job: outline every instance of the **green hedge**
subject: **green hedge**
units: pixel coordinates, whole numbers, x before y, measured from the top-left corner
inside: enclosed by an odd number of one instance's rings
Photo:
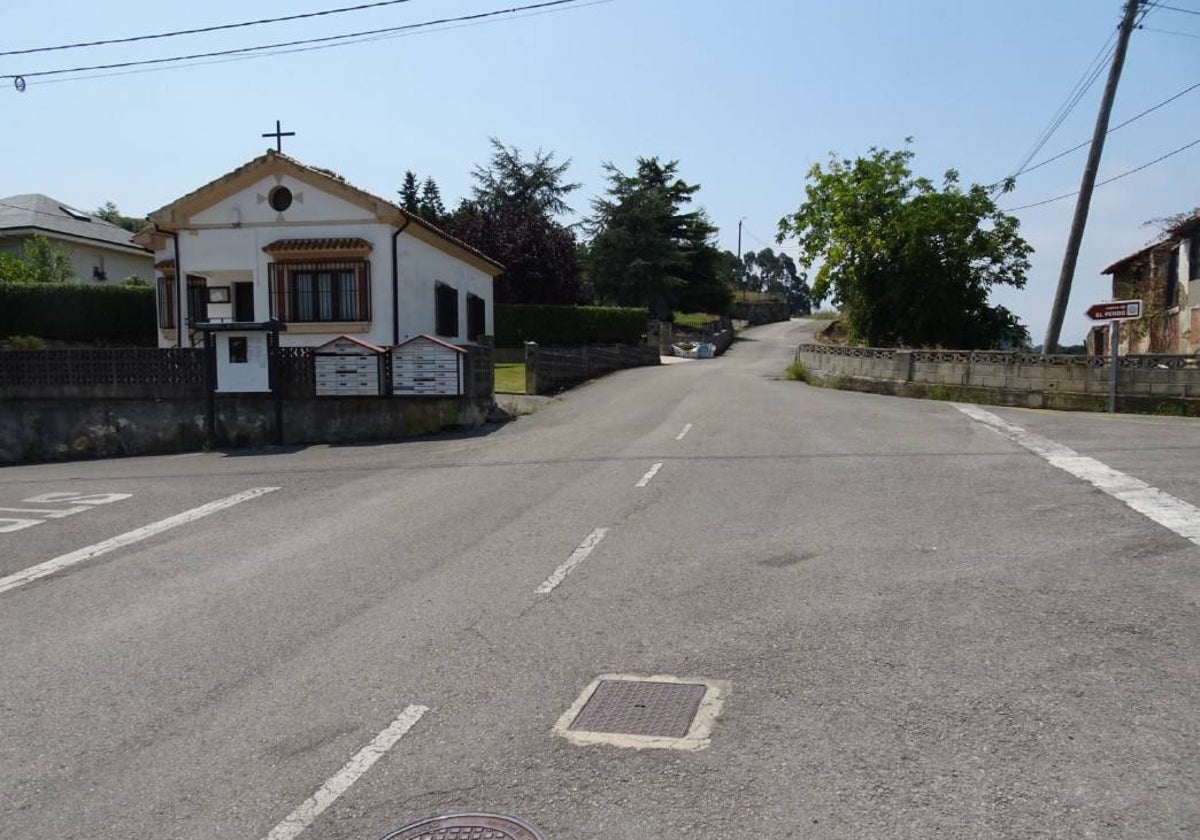
[[[521,347],[526,341],[535,341],[544,346],[575,346],[587,344],[636,344],[642,341],[648,325],[649,313],[645,308],[590,307],[496,304],[494,313],[496,345],[500,347]]]
[[[36,336],[43,339],[116,345],[125,344],[152,346],[156,343],[156,308],[154,287],[113,286],[70,283],[17,285],[0,284],[0,338],[15,335]]]

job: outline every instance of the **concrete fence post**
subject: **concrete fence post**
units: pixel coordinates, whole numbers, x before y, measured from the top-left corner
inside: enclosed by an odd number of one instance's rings
[[[525,393],[535,395],[539,393],[537,388],[538,344],[535,342],[525,342]]]

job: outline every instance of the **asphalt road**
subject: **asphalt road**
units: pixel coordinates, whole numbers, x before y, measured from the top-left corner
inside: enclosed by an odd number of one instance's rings
[[[279,488],[0,593],[0,839],[265,838],[321,786],[352,771],[356,781],[294,837],[372,840],[413,820],[454,811],[503,811],[530,820],[552,838],[1197,838],[1200,826],[1200,546],[947,404],[838,392],[780,380],[792,348],[813,326],[800,321],[750,330],[723,359],[622,372],[579,388],[534,414],[487,433],[380,445],[116,460],[0,469],[0,509],[85,509],[66,517],[0,512],[39,523],[0,533],[0,578],[255,488]],[[606,672],[727,681],[731,688],[707,749],[695,752],[572,745],[551,729],[590,681]],[[993,410],[993,414],[1200,507],[1200,426],[1195,421]],[[366,769],[350,760],[408,711],[407,730]],[[608,530],[550,593],[535,592],[597,528]]]

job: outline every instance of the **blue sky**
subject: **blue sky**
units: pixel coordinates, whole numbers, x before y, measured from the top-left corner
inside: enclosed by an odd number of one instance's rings
[[[968,181],[991,183],[1014,169],[1113,30],[1122,11],[1119,0],[808,1],[613,0],[563,11],[302,53],[111,77],[0,89],[0,196],[39,191],[89,210],[110,199],[128,214],[143,215],[261,153],[277,117],[298,134],[284,149],[307,163],[335,169],[366,189],[392,196],[407,167],[436,178],[449,205],[468,192],[472,165],[487,159],[489,135],[525,149],[545,148],[573,160],[572,177],[584,184],[573,204],[580,212],[603,186],[602,162],[629,169],[639,155],[679,159],[683,176],[703,186],[698,198],[721,229],[721,245],[734,248],[738,218],[745,216],[744,249],[773,242],[777,221],[802,201],[805,172],[832,151],[849,157],[875,146],[895,148],[913,136],[917,171],[935,177],[952,166]],[[5,8],[0,51],[178,29],[348,5],[350,0],[210,0],[206,3],[44,1]],[[1102,267],[1153,238],[1144,221],[1200,205],[1200,146],[1097,191],[1062,340],[1080,341],[1088,326],[1080,311],[1108,294]],[[0,75],[206,51],[378,28],[517,5],[518,0],[413,0],[400,6],[159,42],[0,58]],[[1200,80],[1200,41],[1142,30],[1134,36],[1113,119],[1120,121]],[[1037,342],[1043,333],[1074,202],[1069,200],[1018,213],[1026,236],[1037,249],[1028,287],[995,295],[1023,317]],[[1200,137],[1200,89],[1109,137],[1100,178],[1129,169]],[[1025,204],[1077,189],[1084,151],[1025,176],[1002,206]],[[1046,156],[1089,138],[1103,77],[1046,146]],[[1200,16],[1156,8],[1145,26],[1200,34]],[[1171,5],[1200,11],[1200,0],[1172,0]]]

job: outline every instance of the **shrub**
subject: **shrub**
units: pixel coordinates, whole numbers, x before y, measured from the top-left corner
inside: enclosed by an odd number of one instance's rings
[[[537,305],[511,305],[497,304],[494,311],[496,345],[500,347],[521,347],[524,342],[533,341],[546,346],[575,346],[587,344],[640,344],[647,329],[649,314],[645,308],[580,307]]]
[[[0,337],[30,335],[65,341],[153,346],[156,341],[156,318],[155,293],[153,287],[121,286],[106,286],[72,283],[47,284],[0,284]]]
[[[45,343],[40,337],[31,335],[13,335],[0,342],[0,346],[10,350],[41,350],[45,349]]]

